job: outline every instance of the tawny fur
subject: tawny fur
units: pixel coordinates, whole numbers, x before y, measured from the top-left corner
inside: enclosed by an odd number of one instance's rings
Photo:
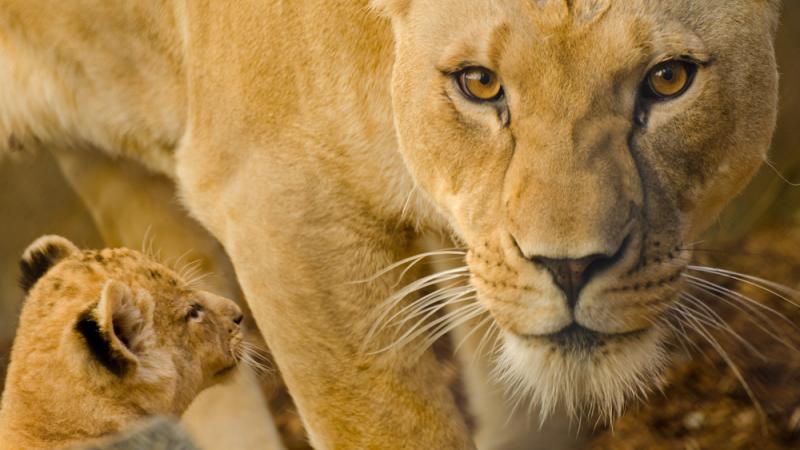
[[[17,148],[67,142],[131,156],[175,178],[186,206],[226,247],[261,330],[267,339],[317,448],[470,448],[473,443],[431,354],[415,359],[404,347],[374,355],[360,352],[376,317],[371,313],[393,292],[393,278],[353,284],[403,256],[422,230],[452,234],[469,249],[468,264],[478,298],[504,333],[507,370],[541,404],[593,402],[608,412],[649,386],[638,384],[660,365],[661,331],[653,323],[669,305],[692,243],[750,178],[765,155],[775,122],[777,78],[772,40],[777,20],[777,2],[762,0],[597,1],[531,0],[427,0],[238,2],[235,7],[220,2],[68,2],[0,0],[0,90],[0,132]],[[680,98],[650,106],[646,126],[634,126],[638,87],[650,67],[666,58],[691,58],[701,63],[693,86]],[[547,271],[528,257],[577,258],[596,253],[613,254],[623,241],[628,244],[617,263],[592,279],[572,314]],[[642,330],[638,339],[620,338],[582,355],[559,352],[550,359],[537,357],[549,343],[537,336],[557,331],[573,320],[604,334]],[[506,114],[465,100],[448,74],[466,65],[482,65],[496,72],[504,85]],[[539,385],[529,374],[542,373],[547,381],[566,369],[597,374],[576,387]],[[611,371],[611,362],[631,361]]]
[[[241,311],[232,301],[192,288],[175,272],[137,252],[127,249],[79,250],[63,237],[46,236],[33,243],[23,255],[24,272],[37,267],[46,271],[32,286],[26,299],[12,351],[0,412],[0,449],[45,449],[62,448],[103,437],[150,415],[159,414],[180,415],[199,392],[210,385],[223,381],[240,360],[242,335],[237,320],[241,321]],[[97,341],[83,332],[87,317],[97,325],[96,331],[105,338],[115,357],[95,351]],[[199,307],[197,316],[188,312]]]

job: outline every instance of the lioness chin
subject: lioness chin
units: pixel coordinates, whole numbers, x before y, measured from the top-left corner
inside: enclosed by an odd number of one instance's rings
[[[250,305],[302,414],[313,444],[321,448],[469,448],[475,445],[431,353],[415,358],[406,341],[424,343],[444,328],[411,328],[417,318],[438,310],[428,300],[466,307],[447,317],[456,324],[475,319],[501,332],[503,353],[498,371],[531,393],[545,411],[557,406],[614,416],[628,400],[652,388],[664,363],[665,318],[672,314],[693,242],[754,173],[765,156],[775,122],[777,78],[772,42],[777,20],[777,0],[421,0],[240,2],[234,7],[221,2],[113,2],[96,9],[90,1],[0,0],[0,73],[0,135],[12,137],[9,147],[84,145],[132,157],[176,180],[183,204],[225,245]],[[452,234],[465,245],[466,266],[428,280],[469,282],[458,289],[420,297],[410,310],[394,295],[397,277],[372,275],[407,254],[416,237],[427,231]],[[489,412],[474,409],[480,436],[503,435],[503,430],[484,430],[492,421]],[[383,317],[391,318],[401,342],[375,325]],[[379,351],[360,351],[368,339]]]

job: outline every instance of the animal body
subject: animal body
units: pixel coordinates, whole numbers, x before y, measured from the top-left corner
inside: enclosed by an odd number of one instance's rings
[[[226,379],[243,357],[241,312],[234,302],[191,287],[175,272],[137,252],[125,249],[80,250],[67,240],[56,236],[46,236],[34,242],[25,252],[20,263],[22,270],[21,284],[28,292],[14,343],[0,411],[0,448],[9,450],[62,448],[104,437],[151,415],[162,414],[180,415],[201,390]]]
[[[544,418],[553,411],[614,417],[632,399],[654,387],[667,363],[665,319],[676,301],[694,241],[750,178],[765,157],[775,123],[777,78],[772,41],[778,18],[778,2],[767,0],[573,0],[423,0],[240,2],[1,0],[0,15],[0,131],[10,152],[35,146],[99,150],[132,158],[174,179],[184,206],[225,246],[253,312],[297,404],[314,446],[321,448],[471,448],[477,444],[457,408],[435,357],[424,348],[438,336],[464,323],[493,334],[500,358],[490,362],[473,335],[463,336],[479,367],[467,380],[479,447],[501,447],[526,438],[504,431],[496,410],[508,415],[512,408],[489,394],[492,382],[508,387],[513,401],[531,402]],[[377,278],[376,271],[408,256],[420,236],[438,233],[451,236],[459,248],[438,254],[464,257],[465,265],[423,279],[398,292],[399,269]],[[434,295],[416,296],[417,290],[442,281],[452,283]],[[443,318],[430,320],[442,303],[451,308]]]

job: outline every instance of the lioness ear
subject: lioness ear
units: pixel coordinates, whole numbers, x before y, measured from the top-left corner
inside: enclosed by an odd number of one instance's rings
[[[382,15],[391,18],[401,16],[405,16],[408,12],[410,8],[412,0],[371,0],[371,7]]]
[[[80,251],[74,244],[65,238],[53,235],[48,235],[39,238],[29,245],[23,253],[22,257],[19,263],[21,274],[19,280],[20,287],[27,293],[33,286],[46,272],[60,261],[65,258]]]
[[[152,297],[145,291],[141,290],[134,294],[127,285],[110,279],[104,286],[98,304],[82,313],[75,328],[83,337],[92,356],[112,373],[121,376],[134,372],[139,364],[141,356],[147,348],[152,334],[153,310],[154,306]]]

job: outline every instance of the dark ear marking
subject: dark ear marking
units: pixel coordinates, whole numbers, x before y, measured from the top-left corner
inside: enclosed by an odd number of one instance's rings
[[[27,294],[36,282],[61,260],[80,251],[70,241],[62,237],[50,235],[41,237],[28,246],[23,255],[19,263],[21,273],[18,284]]]
[[[25,258],[21,259],[19,263],[20,271],[19,286],[27,293],[40,278],[53,266],[61,259],[61,251],[56,245],[48,245],[41,249],[38,249],[30,254]]]
[[[83,336],[89,350],[100,363],[111,372],[120,377],[126,374],[131,368],[132,362],[121,352],[113,347],[110,340],[110,337],[103,333],[98,322],[93,313],[95,306],[81,314],[75,326],[75,330]]]

